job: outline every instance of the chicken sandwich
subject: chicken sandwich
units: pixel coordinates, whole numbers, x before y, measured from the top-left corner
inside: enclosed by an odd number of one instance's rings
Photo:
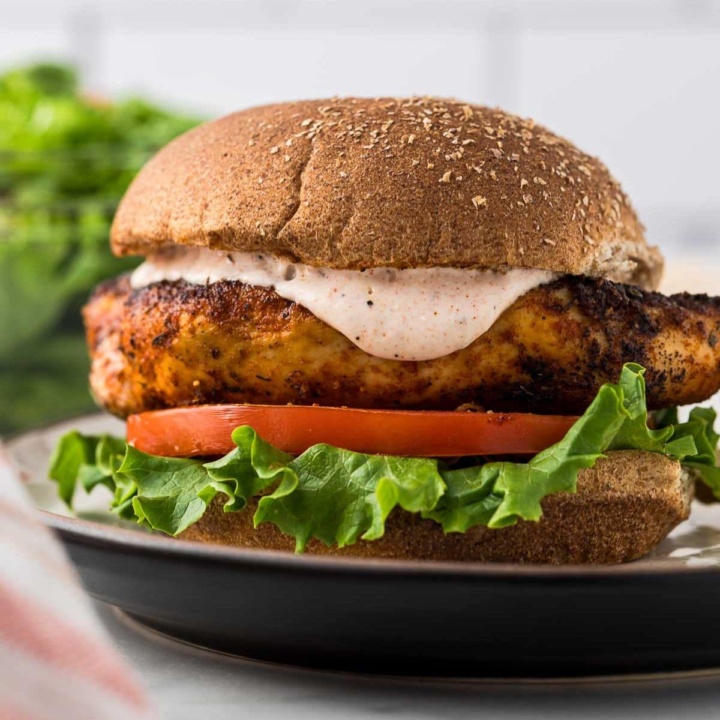
[[[115,254],[147,257],[137,270],[98,287],[84,311],[92,364],[91,388],[100,405],[129,422],[127,440],[69,434],[58,446],[51,473],[69,502],[76,482],[110,487],[116,513],[176,536],[259,548],[399,558],[563,563],[628,561],[648,552],[688,515],[695,477],[718,489],[712,410],[697,408],[681,423],[674,408],[707,399],[720,388],[720,299],[656,293],[663,265],[620,186],[600,162],[538,124],[495,109],[433,98],[407,99],[337,99],[277,104],[239,112],[188,132],[159,152],[134,180],[117,213],[110,238]]]

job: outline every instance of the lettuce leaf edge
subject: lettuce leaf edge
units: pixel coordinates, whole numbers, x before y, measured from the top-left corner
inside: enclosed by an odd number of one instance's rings
[[[171,535],[178,535],[200,519],[218,494],[224,497],[224,512],[241,512],[257,497],[254,526],[268,521],[295,540],[296,552],[303,552],[312,539],[340,547],[382,538],[389,515],[398,508],[440,524],[445,532],[465,532],[478,525],[499,529],[523,521],[538,521],[542,515],[541,499],[556,492],[575,493],[580,470],[592,467],[607,452],[615,450],[640,450],[665,454],[692,470],[720,499],[720,471],[716,459],[715,411],[706,407],[693,408],[687,421],[680,424],[674,411],[655,412],[655,428],[649,428],[643,367],[630,362],[623,367],[618,384],[604,384],[589,407],[561,440],[524,463],[492,461],[474,467],[454,469],[435,459],[369,455],[322,444],[313,446],[295,458],[267,443],[249,425],[236,428],[232,435],[236,448],[222,458],[208,462],[186,458],[168,458],[145,454],[118,438],[68,433],[60,439],[50,463],[49,475],[58,485],[58,494],[69,506],[78,484],[87,492],[102,484],[112,492],[111,510],[119,515]]]

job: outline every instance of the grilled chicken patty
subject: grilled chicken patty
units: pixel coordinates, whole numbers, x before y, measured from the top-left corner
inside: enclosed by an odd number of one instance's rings
[[[118,416],[154,409],[209,403],[313,404],[367,408],[454,409],[467,402],[493,410],[572,414],[584,412],[602,383],[617,380],[623,362],[635,361],[647,368],[648,405],[654,409],[702,401],[720,388],[720,298],[684,294],[669,296],[599,279],[565,276],[552,283],[532,289],[509,307],[486,333],[465,348],[439,359],[416,362],[387,360],[368,355],[306,309],[277,295],[274,291],[230,281],[198,286],[183,281],[158,283],[132,291],[127,276],[105,283],[95,291],[84,311],[92,362],[91,386],[97,400]]]

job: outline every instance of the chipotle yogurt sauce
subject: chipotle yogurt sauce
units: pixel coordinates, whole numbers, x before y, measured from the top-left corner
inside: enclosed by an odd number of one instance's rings
[[[545,270],[514,268],[504,273],[488,270],[451,268],[426,268],[410,269],[374,268],[361,271],[316,268],[282,259],[266,253],[226,252],[190,247],[152,256],[132,273],[131,284],[133,288],[141,288],[155,282],[181,280],[194,284],[204,284],[227,280],[263,287],[272,287],[281,297],[304,306],[317,317],[340,332],[361,349],[376,357],[407,361],[430,360],[444,356],[467,346],[489,329],[502,312],[527,291],[557,277],[554,273]]]

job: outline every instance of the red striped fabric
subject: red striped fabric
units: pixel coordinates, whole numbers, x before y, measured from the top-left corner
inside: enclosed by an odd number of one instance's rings
[[[56,540],[35,518],[18,479],[0,447],[0,720],[113,720],[118,719],[151,720],[156,714],[133,672],[112,646]]]

